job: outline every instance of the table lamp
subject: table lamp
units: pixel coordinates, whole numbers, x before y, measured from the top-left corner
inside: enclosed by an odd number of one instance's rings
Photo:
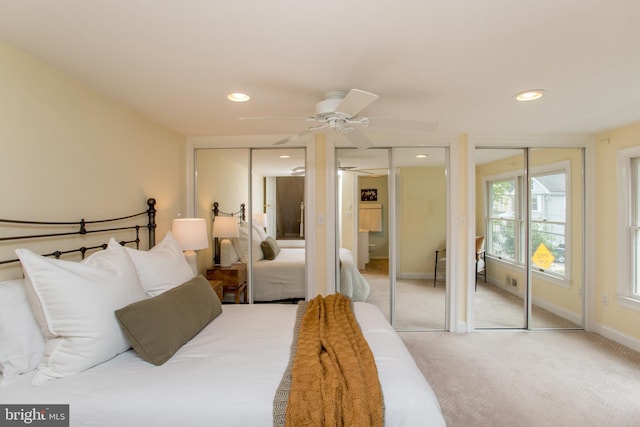
[[[172,223],[172,233],[180,245],[184,252],[185,257],[194,272],[194,276],[198,274],[197,261],[197,255],[194,250],[206,249],[209,245],[206,223],[205,219],[197,218],[183,218],[179,219],[174,219]]]
[[[212,236],[215,238],[221,238],[220,245],[220,265],[223,267],[229,267],[231,264],[231,246],[232,244],[229,238],[235,238],[239,237],[238,227],[236,218],[231,216],[217,216],[214,218]]]

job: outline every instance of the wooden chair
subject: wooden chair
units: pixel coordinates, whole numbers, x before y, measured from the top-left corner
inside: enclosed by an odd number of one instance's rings
[[[440,271],[446,274],[446,248],[442,248],[435,251],[435,259],[434,282],[434,287],[436,287],[437,274],[439,270]]]

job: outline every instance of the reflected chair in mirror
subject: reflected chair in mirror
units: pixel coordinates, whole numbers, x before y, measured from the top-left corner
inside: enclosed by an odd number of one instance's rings
[[[485,245],[485,236],[476,236],[475,253],[475,263],[476,269],[475,288],[477,291],[478,275],[483,273],[483,279],[486,284],[486,261],[485,254],[486,256]]]
[[[442,248],[435,251],[435,258],[434,281],[434,287],[436,287],[437,276],[438,272],[445,274],[446,272],[446,248]]]

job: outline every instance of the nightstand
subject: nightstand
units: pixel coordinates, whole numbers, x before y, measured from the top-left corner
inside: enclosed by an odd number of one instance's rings
[[[230,292],[235,294],[235,302],[240,303],[240,294],[243,294],[243,302],[247,304],[247,280],[246,263],[235,263],[228,267],[215,266],[212,268],[207,270],[207,279],[211,281],[215,280],[222,281],[223,293],[223,300],[226,293]]]
[[[220,280],[210,280],[210,284],[216,294],[220,300],[221,302],[223,299],[223,282]]]

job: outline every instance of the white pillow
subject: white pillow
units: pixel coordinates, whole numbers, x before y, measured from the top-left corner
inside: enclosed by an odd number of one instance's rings
[[[258,234],[260,241],[261,242],[265,240],[268,236],[268,235],[262,226],[256,222],[253,222],[252,225]]]
[[[81,262],[75,262],[46,258],[25,249],[16,250],[24,270],[27,295],[36,319],[39,323],[46,340],[45,354],[32,381],[35,386],[51,379],[69,376],[101,363],[130,348],[115,316],[115,310],[147,297],[139,281],[134,265],[124,248],[116,243],[103,251],[97,252]]]
[[[232,239],[232,242],[240,259],[244,263],[248,263],[249,245],[249,224],[243,220],[238,226],[239,236],[240,237]],[[252,258],[253,262],[261,260],[264,256],[260,245],[261,241],[258,233],[253,227],[252,232],[252,243],[253,241],[252,252],[253,256]]]
[[[24,373],[34,370],[44,355],[45,341],[39,326],[36,321],[27,299],[24,280],[13,280],[0,283],[0,384],[15,378]]]
[[[169,230],[162,241],[148,251],[141,251],[126,247],[125,249],[133,261],[141,283],[148,295],[154,296],[179,285],[193,278],[194,274],[192,269],[186,260],[180,245]],[[112,244],[119,245],[115,240]]]

